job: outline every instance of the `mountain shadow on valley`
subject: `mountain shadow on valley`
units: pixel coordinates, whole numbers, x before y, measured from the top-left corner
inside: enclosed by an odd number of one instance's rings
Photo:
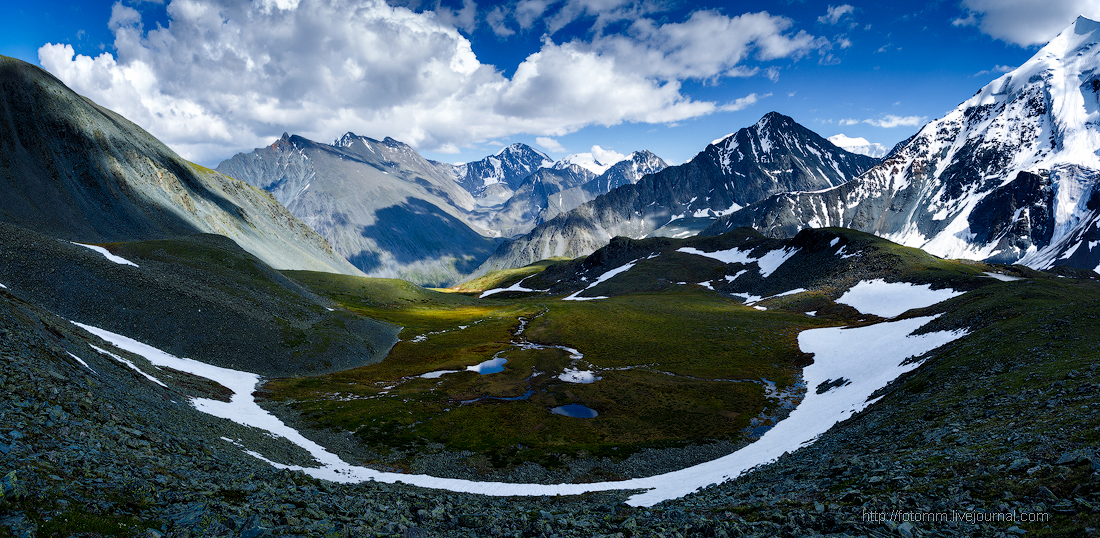
[[[376,213],[375,224],[363,227],[361,233],[363,237],[374,240],[378,247],[392,254],[396,261],[403,264],[446,257],[455,257],[455,270],[467,274],[475,269],[495,250],[496,241],[483,237],[472,230],[466,224],[425,200],[417,198],[408,198],[403,203],[380,209]],[[351,262],[366,273],[379,266],[369,267],[360,264],[380,263],[378,257],[364,256],[365,252],[352,257]]]

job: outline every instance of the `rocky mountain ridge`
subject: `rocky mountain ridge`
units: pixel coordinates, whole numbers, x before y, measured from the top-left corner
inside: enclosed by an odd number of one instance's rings
[[[847,152],[783,115],[772,111],[754,125],[716,140],[689,162],[645,177],[631,185],[625,185],[540,225],[525,236],[506,242],[475,272],[475,276],[494,270],[525,265],[538,260],[558,256],[575,257],[592,252],[617,235],[638,238],[652,234],[685,236],[695,233],[710,225],[713,220],[778,192],[821,189],[841,184],[855,177],[876,163],[876,159]]]

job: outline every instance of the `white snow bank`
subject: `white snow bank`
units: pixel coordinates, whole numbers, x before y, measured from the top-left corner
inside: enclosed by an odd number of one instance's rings
[[[832,328],[808,330],[799,335],[800,349],[814,354],[814,363],[802,371],[808,389],[804,400],[791,414],[753,443],[727,456],[682,470],[654,476],[620,481],[577,484],[529,484],[484,482],[387,472],[351,465],[286,425],[254,403],[252,394],[260,378],[255,374],[225,369],[188,359],[180,359],[134,340],[89,326],[79,325],[121,348],[143,355],[156,365],[169,367],[211,379],[232,390],[234,394],[228,403],[196,398],[191,401],[199,411],[262,429],[284,438],[308,451],[322,466],[317,468],[290,466],[274,462],[253,451],[245,452],[280,468],[298,470],[316,478],[345,483],[371,481],[391,483],[398,482],[429,488],[497,496],[577,495],[593,491],[644,489],[648,491],[630,497],[626,503],[635,506],[650,506],[662,501],[681,497],[709,485],[725,481],[809,443],[836,423],[869,405],[868,396],[903,373],[914,368],[918,364],[901,365],[907,358],[919,355],[963,336],[965,332],[939,332],[915,336],[909,335],[935,317],[923,317],[850,329]],[[850,382],[817,395],[815,387],[824,382],[841,378]]]
[[[895,317],[911,309],[927,307],[962,294],[963,292],[948,288],[933,291],[930,284],[918,285],[903,282],[889,283],[882,279],[868,281],[861,281],[842,295],[835,302],[848,305],[865,314],[871,314],[887,318]]]
[[[1008,282],[1022,280],[1024,277],[1011,276],[998,273],[988,272],[982,273],[987,276],[1003,282]]]
[[[83,360],[81,358],[70,352],[67,353],[80,364],[92,372],[98,375],[98,373],[92,368]]]
[[[748,264],[756,261],[762,277],[767,278],[786,261],[798,252],[798,248],[788,248],[772,250],[757,259],[750,256],[751,249],[742,250],[734,249],[711,252],[706,252],[690,247],[684,247],[677,250],[685,253],[698,255],[718,260],[727,263],[737,263]]]
[[[460,372],[462,370],[438,370],[423,374],[418,377],[428,379],[434,379],[439,378],[447,374]]]
[[[89,346],[99,353],[108,356],[125,365],[151,381],[163,387],[168,388],[165,384],[158,379],[142,370],[132,362],[115,354],[93,345]],[[83,327],[83,325],[77,324]]]
[[[6,286],[2,284],[0,284],[0,289],[7,289],[7,286]]]
[[[617,268],[608,271],[598,277],[596,281],[591,283],[587,287],[562,299],[565,300],[584,300],[605,299],[608,298],[604,296],[592,297],[578,297],[579,294],[601,283],[610,279],[619,274],[627,271],[633,267],[637,262],[639,260],[635,260]]]
[[[77,243],[72,243],[72,244],[84,247],[100,253],[108,259],[108,260],[121,265],[128,265],[136,267],[140,267],[138,265],[128,260],[110,253],[108,250],[102,247],[93,245]]]
[[[773,295],[768,298],[773,298],[791,295],[808,291],[807,289],[803,288],[797,288],[791,290],[780,293]]]
[[[549,290],[538,290],[526,288],[522,286],[523,282],[531,277],[529,276],[507,288],[497,288],[485,291],[478,298],[484,298],[497,293],[510,291],[527,292],[544,292]]]
[[[595,372],[591,371],[583,371],[576,369],[565,369],[563,373],[558,376],[558,379],[565,382],[583,384],[590,384],[603,378],[595,376]]]

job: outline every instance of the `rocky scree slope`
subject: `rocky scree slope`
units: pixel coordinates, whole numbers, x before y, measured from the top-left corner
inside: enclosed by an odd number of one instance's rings
[[[339,485],[276,469],[240,450],[237,441],[287,463],[308,464],[306,453],[286,442],[196,411],[187,402],[190,397],[225,398],[223,388],[179,372],[153,368],[143,358],[115,348],[5,288],[0,288],[0,530],[12,536],[65,535],[93,532],[122,536],[296,536],[351,535],[407,537],[558,536],[562,537],[707,536],[1018,536],[1026,532],[1050,536],[1091,534],[1100,524],[1100,460],[1096,453],[1100,415],[1085,410],[1100,407],[1100,366],[1089,362],[1100,350],[1087,336],[1100,320],[1095,281],[1035,276],[1029,280],[994,284],[917,314],[944,313],[939,329],[968,326],[974,334],[924,356],[922,366],[882,391],[880,400],[809,445],[745,476],[654,507],[637,509],[622,504],[625,492],[550,498],[491,498],[376,483]],[[1040,522],[983,522],[951,517],[942,522],[868,519],[867,513],[1037,513],[1051,516]],[[88,345],[115,353],[166,383],[163,388]]]
[[[97,243],[211,233],[225,236],[275,268],[362,274],[333,250],[330,245],[269,195],[246,184],[185,161],[138,126],[80,96],[40,68],[12,58],[0,57],[0,192],[0,220],[68,240]]]
[[[675,222],[687,226],[681,233],[692,234],[708,226],[712,220],[778,192],[821,189],[841,184],[859,175],[879,161],[872,158],[847,152],[783,115],[772,112],[754,125],[715,141],[690,161],[644,177],[635,184],[625,185],[540,225],[526,235],[504,243],[472,275],[476,276],[495,270],[517,267],[555,256],[575,257],[593,252],[616,236],[641,238]]]
[[[842,226],[870,232],[939,256],[1021,264],[1043,269],[1062,264],[1092,270],[1100,266],[1100,199],[1097,187],[1100,182],[1100,23],[1081,17],[1020,67],[990,83],[943,118],[931,122],[856,181],[823,191],[779,194],[716,222],[705,234],[714,234],[740,226],[754,226],[770,236],[788,236],[805,227]]]
[[[235,156],[219,165],[217,170],[270,192],[294,214],[328,240],[336,251],[369,276],[406,279],[422,285],[444,285],[471,271],[492,252],[495,245],[491,232],[479,227],[467,214],[475,205],[474,198],[456,182],[452,166],[425,159],[407,145],[390,138],[380,141],[348,133],[331,145],[287,135],[270,146]]]
[[[99,252],[0,222],[0,281],[8,290],[65,318],[126,335],[178,356],[194,358],[215,365],[271,376],[289,376],[343,370],[382,360],[396,341],[399,328],[350,314],[295,283],[222,236],[206,234],[169,239],[107,244],[108,251],[137,266],[110,261]]]

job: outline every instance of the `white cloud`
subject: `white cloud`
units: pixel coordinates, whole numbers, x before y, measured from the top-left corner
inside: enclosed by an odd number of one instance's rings
[[[756,93],[752,93],[744,97],[739,98],[730,103],[728,103],[718,108],[722,111],[738,111],[754,104],[760,99],[770,97],[773,93],[769,93],[758,97]]]
[[[553,153],[565,153],[567,150],[555,139],[548,137],[536,137],[535,141],[537,145]]]
[[[975,26],[983,33],[997,39],[1023,46],[1040,45],[1047,42],[1072,23],[1080,15],[1096,20],[1100,20],[1100,3],[1095,0],[1060,0],[1053,2],[1043,2],[1031,0],[962,0],[961,5],[967,12],[951,22],[957,26]]]
[[[547,0],[521,0],[515,7],[513,16],[521,28],[526,29],[532,28],[535,22],[541,18],[551,3]]]
[[[920,116],[907,116],[903,117],[894,115],[887,115],[877,119],[869,119],[862,121],[875,127],[890,128],[902,126],[919,126],[924,122],[925,118]]]
[[[438,3],[433,10],[437,18],[441,23],[451,25],[468,33],[472,32],[476,29],[477,23],[477,4],[471,0],[463,0],[463,7],[458,10],[452,10],[443,6]]]
[[[882,128],[891,128],[903,126],[921,126],[924,122],[926,118],[919,116],[909,116],[885,115],[880,118],[866,119],[861,120],[857,119],[842,119],[838,121],[838,125],[845,126],[856,125],[862,123]]]
[[[77,56],[70,45],[48,44],[39,49],[40,64],[77,91],[136,122],[186,157],[206,163],[263,145],[285,131],[324,141],[350,131],[377,137],[391,136],[421,149],[443,151],[522,133],[554,138],[590,125],[613,125],[625,122],[670,123],[742,105],[697,101],[681,92],[683,79],[714,79],[745,71],[748,59],[798,58],[826,45],[806,32],[790,32],[791,20],[758,12],[731,17],[708,11],[696,12],[685,22],[662,24],[643,18],[632,23],[625,35],[595,36],[589,41],[553,42],[549,37],[506,78],[498,68],[480,63],[469,42],[453,25],[469,25],[468,0],[460,12],[418,13],[377,0],[271,0],[256,4],[235,0],[175,0],[167,6],[171,24],[145,31],[135,10],[116,3],[110,22],[117,55]],[[524,3],[535,14],[539,2]]]
[[[609,149],[605,149],[598,145],[593,145],[590,150],[593,157],[600,163],[604,165],[613,165],[623,160],[627,159],[628,156]]]
[[[854,13],[855,8],[853,6],[846,4],[838,6],[829,6],[826,15],[818,17],[817,22],[824,24],[830,24],[835,25],[846,15]]]
[[[793,23],[788,19],[761,12],[729,17],[710,11],[697,11],[685,22],[660,25],[649,19],[636,20],[625,35],[606,36],[593,41],[593,47],[603,53],[613,55],[630,70],[659,78],[708,78],[732,69],[746,59],[752,56],[764,61],[787,57],[799,58],[809,52],[827,46],[827,41],[812,36],[803,31],[793,35],[785,34]]]
[[[508,27],[506,23],[507,14],[501,6],[495,6],[486,16],[486,21],[496,36],[505,37],[515,34],[515,31]]]
[[[976,76],[975,77],[998,73],[1007,73],[1015,69],[1015,67],[1003,65],[995,65],[992,69],[979,71],[972,76]]]

